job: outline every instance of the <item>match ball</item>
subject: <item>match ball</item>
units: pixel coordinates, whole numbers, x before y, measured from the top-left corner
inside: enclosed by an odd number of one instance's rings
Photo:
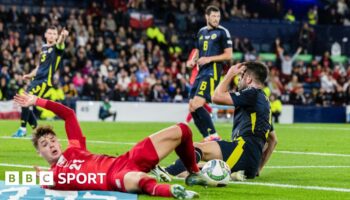
[[[231,171],[229,167],[224,161],[216,159],[208,161],[203,167],[202,170],[201,169],[203,175],[209,180],[209,185],[211,186],[222,187],[226,186],[229,182],[230,181],[230,177]]]

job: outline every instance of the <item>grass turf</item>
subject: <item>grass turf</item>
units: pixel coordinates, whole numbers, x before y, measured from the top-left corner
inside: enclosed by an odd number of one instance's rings
[[[295,124],[291,125],[274,125],[278,138],[277,150],[273,155],[260,177],[249,181],[252,185],[234,183],[224,188],[206,188],[195,186],[187,189],[194,190],[200,194],[200,199],[318,199],[350,199],[350,148],[349,144],[350,138],[350,126],[345,124]],[[121,154],[131,148],[131,144],[116,144],[96,143],[92,141],[110,141],[126,143],[135,143],[148,135],[168,126],[173,123],[123,123],[81,122],[82,129],[87,138],[87,145],[89,150],[94,153],[117,155]],[[48,166],[43,159],[37,155],[29,140],[7,139],[3,136],[10,136],[18,127],[19,121],[4,121],[0,122],[0,163],[31,165]],[[223,139],[229,139],[232,125],[228,123],[217,123],[216,127]],[[66,138],[63,121],[54,121],[50,122],[40,122],[40,124],[49,124],[53,125],[59,138]],[[12,170],[25,171],[30,169],[0,166],[0,180],[4,180],[4,172]],[[176,160],[176,155],[172,154],[160,163],[164,166]],[[195,141],[200,141],[201,137],[195,126],[191,124]],[[344,188],[346,192],[328,191],[333,188]],[[144,195],[140,195],[138,199],[157,199]],[[306,186],[317,186],[322,188],[312,187],[305,190]],[[312,152],[316,154],[308,155],[303,152]],[[67,142],[63,140],[62,145],[66,147]],[[180,179],[173,182],[183,184]],[[324,153],[333,153],[338,155],[330,155]],[[266,185],[271,183],[281,185]]]

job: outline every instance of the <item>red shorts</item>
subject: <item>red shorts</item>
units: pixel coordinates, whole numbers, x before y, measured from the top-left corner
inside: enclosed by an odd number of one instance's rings
[[[129,172],[143,172],[147,173],[157,165],[159,161],[158,155],[156,151],[154,146],[149,137],[146,138],[134,146],[131,150],[120,156],[116,158],[116,160],[112,166],[107,176],[108,178],[108,182],[110,189],[119,191],[126,192],[124,184],[124,176]]]

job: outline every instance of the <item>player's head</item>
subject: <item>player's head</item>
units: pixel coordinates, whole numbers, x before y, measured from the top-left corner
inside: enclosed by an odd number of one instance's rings
[[[61,146],[52,127],[50,126],[40,126],[35,129],[35,130],[32,136],[32,142],[38,153],[38,154],[51,164],[57,162],[62,153],[61,148]]]
[[[245,62],[244,65],[245,69],[242,72],[240,76],[240,78],[238,88],[240,90],[244,89],[250,86],[263,86],[267,78],[269,71],[268,73],[268,68],[263,63],[257,62]]]
[[[53,44],[57,41],[58,37],[58,30],[56,26],[50,26],[46,29],[45,36],[46,42],[49,44]]]
[[[220,20],[220,11],[218,7],[214,6],[211,5],[206,8],[205,15],[207,23],[207,25],[213,28],[215,28],[219,26]]]

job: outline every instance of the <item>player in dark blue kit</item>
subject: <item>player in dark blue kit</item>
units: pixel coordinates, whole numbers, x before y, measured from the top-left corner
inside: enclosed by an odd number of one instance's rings
[[[208,111],[203,107],[206,102],[211,102],[211,97],[216,87],[219,83],[224,62],[230,60],[232,57],[232,43],[229,31],[223,27],[219,25],[220,19],[220,10],[214,6],[209,6],[206,10],[205,14],[207,25],[199,30],[195,47],[195,55],[192,60],[187,61],[187,65],[192,67],[197,63],[199,67],[199,72],[190,92],[190,96],[189,109],[192,115],[195,124],[204,138],[204,141],[220,140],[220,138],[216,131]]]
[[[245,177],[252,178],[259,174],[270,157],[277,143],[277,138],[271,124],[271,111],[269,101],[262,90],[265,81],[268,75],[268,70],[266,66],[258,62],[246,62],[248,63],[239,64],[232,66],[223,80],[216,89],[212,99],[214,103],[222,105],[231,105],[235,106],[234,120],[233,124],[232,137],[232,141],[214,141],[203,143],[194,143],[198,163],[201,160],[206,161],[214,159],[219,159],[223,160],[231,167],[232,177],[238,174],[234,172],[243,171]],[[174,165],[169,166],[164,170],[173,175],[178,175],[183,172],[183,165],[180,161],[176,161]],[[204,185],[207,183],[197,176],[190,176],[186,180],[187,185],[193,185],[195,184]],[[228,89],[233,79],[237,75],[241,75],[237,92],[229,92]]]
[[[24,79],[32,80],[29,86],[26,91],[31,94],[35,95],[39,97],[43,97],[46,92],[52,87],[54,73],[58,70],[61,61],[65,46],[64,42],[69,33],[64,28],[59,35],[56,27],[52,26],[46,29],[45,38],[47,43],[42,47],[40,57],[40,64],[30,73],[23,76]],[[22,108],[21,117],[21,126],[13,136],[14,137],[22,137],[26,135],[26,127],[28,121],[30,125],[34,130],[36,128],[37,124],[36,118],[32,110],[28,108]]]

